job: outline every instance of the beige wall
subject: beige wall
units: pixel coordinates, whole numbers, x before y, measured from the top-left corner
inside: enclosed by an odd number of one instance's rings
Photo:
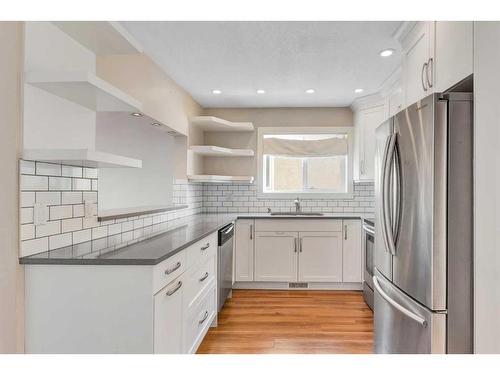
[[[255,127],[328,127],[346,127],[353,126],[353,114],[351,109],[346,107],[330,108],[220,108],[204,109],[203,115],[210,115],[233,121],[251,121]],[[203,173],[207,174],[238,175],[249,175],[256,176],[256,157],[244,158],[211,158],[204,158],[203,167]],[[232,148],[250,148],[256,152],[257,132],[241,133],[215,133],[205,133],[204,141],[205,145],[213,145]]]
[[[24,322],[24,312],[23,308],[24,296],[24,288],[22,267],[18,265],[18,167],[20,116],[20,82],[22,62],[22,24],[18,22],[0,22],[0,44],[2,48],[2,56],[0,60],[0,111],[1,115],[0,124],[0,256],[0,353],[6,353],[23,352]]]

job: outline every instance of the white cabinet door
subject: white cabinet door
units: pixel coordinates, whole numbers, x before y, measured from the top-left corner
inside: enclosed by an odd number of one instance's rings
[[[234,247],[235,255],[234,257],[235,261],[235,281],[254,281],[254,220],[246,219],[239,219],[236,221],[235,240],[235,249]]]
[[[473,21],[458,22],[444,21],[437,21],[435,24],[435,53],[436,57],[435,66],[435,90],[438,92],[443,92],[473,73]]]
[[[342,282],[342,232],[301,232],[299,235],[299,257],[298,280],[305,282]]]
[[[378,126],[382,124],[386,117],[386,105],[379,105],[369,108],[360,110],[358,116],[358,123],[355,125],[359,127],[358,147],[359,151],[359,165],[358,180],[374,180],[375,152],[375,131]]]
[[[403,43],[403,76],[405,92],[405,101],[406,107],[425,97],[433,92],[432,86],[434,65],[433,60],[433,51],[434,45],[433,41],[434,35],[434,22],[418,22],[406,37]]]
[[[298,241],[297,232],[255,232],[255,281],[269,281],[292,282],[297,280],[297,263]]]
[[[343,257],[342,255],[343,263],[343,275],[342,282],[362,282],[363,269],[362,260],[361,231],[361,220],[344,220],[343,243],[342,249]]]
[[[182,354],[183,350],[183,323],[183,300],[184,274],[174,280],[169,284],[158,292],[154,297],[154,352],[162,354]]]

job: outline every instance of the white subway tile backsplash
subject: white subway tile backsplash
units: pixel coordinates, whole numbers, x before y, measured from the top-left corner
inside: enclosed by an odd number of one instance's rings
[[[93,191],[97,191],[98,189],[98,180],[92,180],[91,184],[91,188]]]
[[[72,245],[72,233],[64,233],[66,234],[61,234],[49,237],[49,250],[51,250]]]
[[[82,217],[85,215],[84,210],[84,205],[82,204],[80,205],[73,205],[73,217]]]
[[[62,165],[62,176],[67,177],[72,177],[81,178],[82,176],[82,167],[70,166],[68,166]]]
[[[98,195],[97,197],[97,192],[83,192],[83,200],[84,202],[88,201],[90,202],[97,203]]]
[[[83,218],[83,227],[84,229],[91,228],[99,226],[99,224],[97,220],[97,217],[92,217],[90,218]]]
[[[72,218],[70,219],[66,219],[61,221],[61,231],[62,233],[79,231],[83,228],[83,222],[82,218]]]
[[[54,206],[50,207],[50,220],[55,220],[62,219],[71,218],[73,214],[73,210],[71,205],[66,205],[62,206]]]
[[[35,231],[37,239],[38,238],[40,237],[44,237],[61,233],[60,226],[60,221],[50,221],[45,224],[35,226]]]
[[[103,226],[101,227],[97,227],[92,229],[92,239],[96,239],[106,237],[108,234],[108,228],[107,226]]]
[[[23,207],[33,207],[35,202],[35,192],[21,192],[20,195],[20,206]]]
[[[32,224],[24,224],[20,226],[20,240],[23,241],[35,238],[35,226]]]
[[[70,191],[71,189],[71,178],[63,177],[49,177],[49,189],[52,191]]]
[[[33,208],[21,208],[20,211],[20,223],[23,224],[29,223],[33,223]]]
[[[59,164],[46,163],[40,162],[36,162],[36,174],[38,175],[57,176],[61,176],[61,167],[63,167]]]
[[[83,203],[82,194],[82,192],[62,192],[61,195],[61,203],[64,204],[79,204]]]
[[[91,189],[91,180],[87,179],[80,179],[74,178],[73,181],[72,188],[73,190],[86,191],[90,191]]]
[[[118,223],[119,224],[113,224],[108,226],[108,235],[114,235],[122,232],[122,224]]]
[[[21,175],[20,182],[20,187],[22,191],[44,191],[48,190],[49,182],[48,177],[44,176]]]
[[[98,169],[92,168],[83,168],[83,177],[86,178],[97,179],[98,177]]]
[[[90,241],[92,238],[91,233],[92,233],[91,229],[84,229],[86,230],[81,230],[74,232],[73,233],[73,242],[74,244],[78,244],[84,242]]]
[[[35,162],[32,161],[20,160],[20,173],[23,174],[35,174]]]
[[[36,192],[36,202],[39,203],[43,203],[50,206],[53,205],[60,205],[61,203],[61,193],[59,192]]]
[[[28,256],[39,253],[44,252],[48,250],[48,237],[43,237],[45,238],[41,238],[23,241],[21,243],[21,255],[24,256]]]

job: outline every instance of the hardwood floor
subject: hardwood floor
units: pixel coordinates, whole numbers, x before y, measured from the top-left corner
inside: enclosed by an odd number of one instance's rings
[[[373,339],[373,313],[363,301],[362,292],[352,291],[320,291],[234,290],[232,298],[227,300],[219,316],[218,327],[210,329],[199,348],[198,353],[239,354],[280,353],[337,353],[341,354],[358,353],[372,353]]]

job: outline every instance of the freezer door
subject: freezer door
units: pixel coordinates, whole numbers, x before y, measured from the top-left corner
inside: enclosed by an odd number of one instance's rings
[[[380,125],[376,130],[375,135],[376,139],[375,162],[375,179],[374,183],[375,201],[375,213],[374,266],[388,278],[392,280],[392,257],[387,246],[387,241],[386,237],[383,213],[383,194],[382,190],[383,178],[382,174],[391,135],[393,134],[392,119]]]
[[[395,226],[392,282],[400,289],[413,298],[434,311],[446,309],[446,239],[447,233],[446,218],[447,196],[447,101],[439,100],[437,95],[431,95],[411,106],[397,115],[394,121],[394,127],[397,135],[396,140],[397,170],[399,174],[399,185],[393,188],[398,192],[400,205],[397,216],[399,221]]]
[[[374,345],[375,353],[384,354],[441,354],[446,352],[446,312],[433,312],[409,297],[402,292],[381,275],[379,271],[375,273],[374,280],[374,317],[375,339]]]

